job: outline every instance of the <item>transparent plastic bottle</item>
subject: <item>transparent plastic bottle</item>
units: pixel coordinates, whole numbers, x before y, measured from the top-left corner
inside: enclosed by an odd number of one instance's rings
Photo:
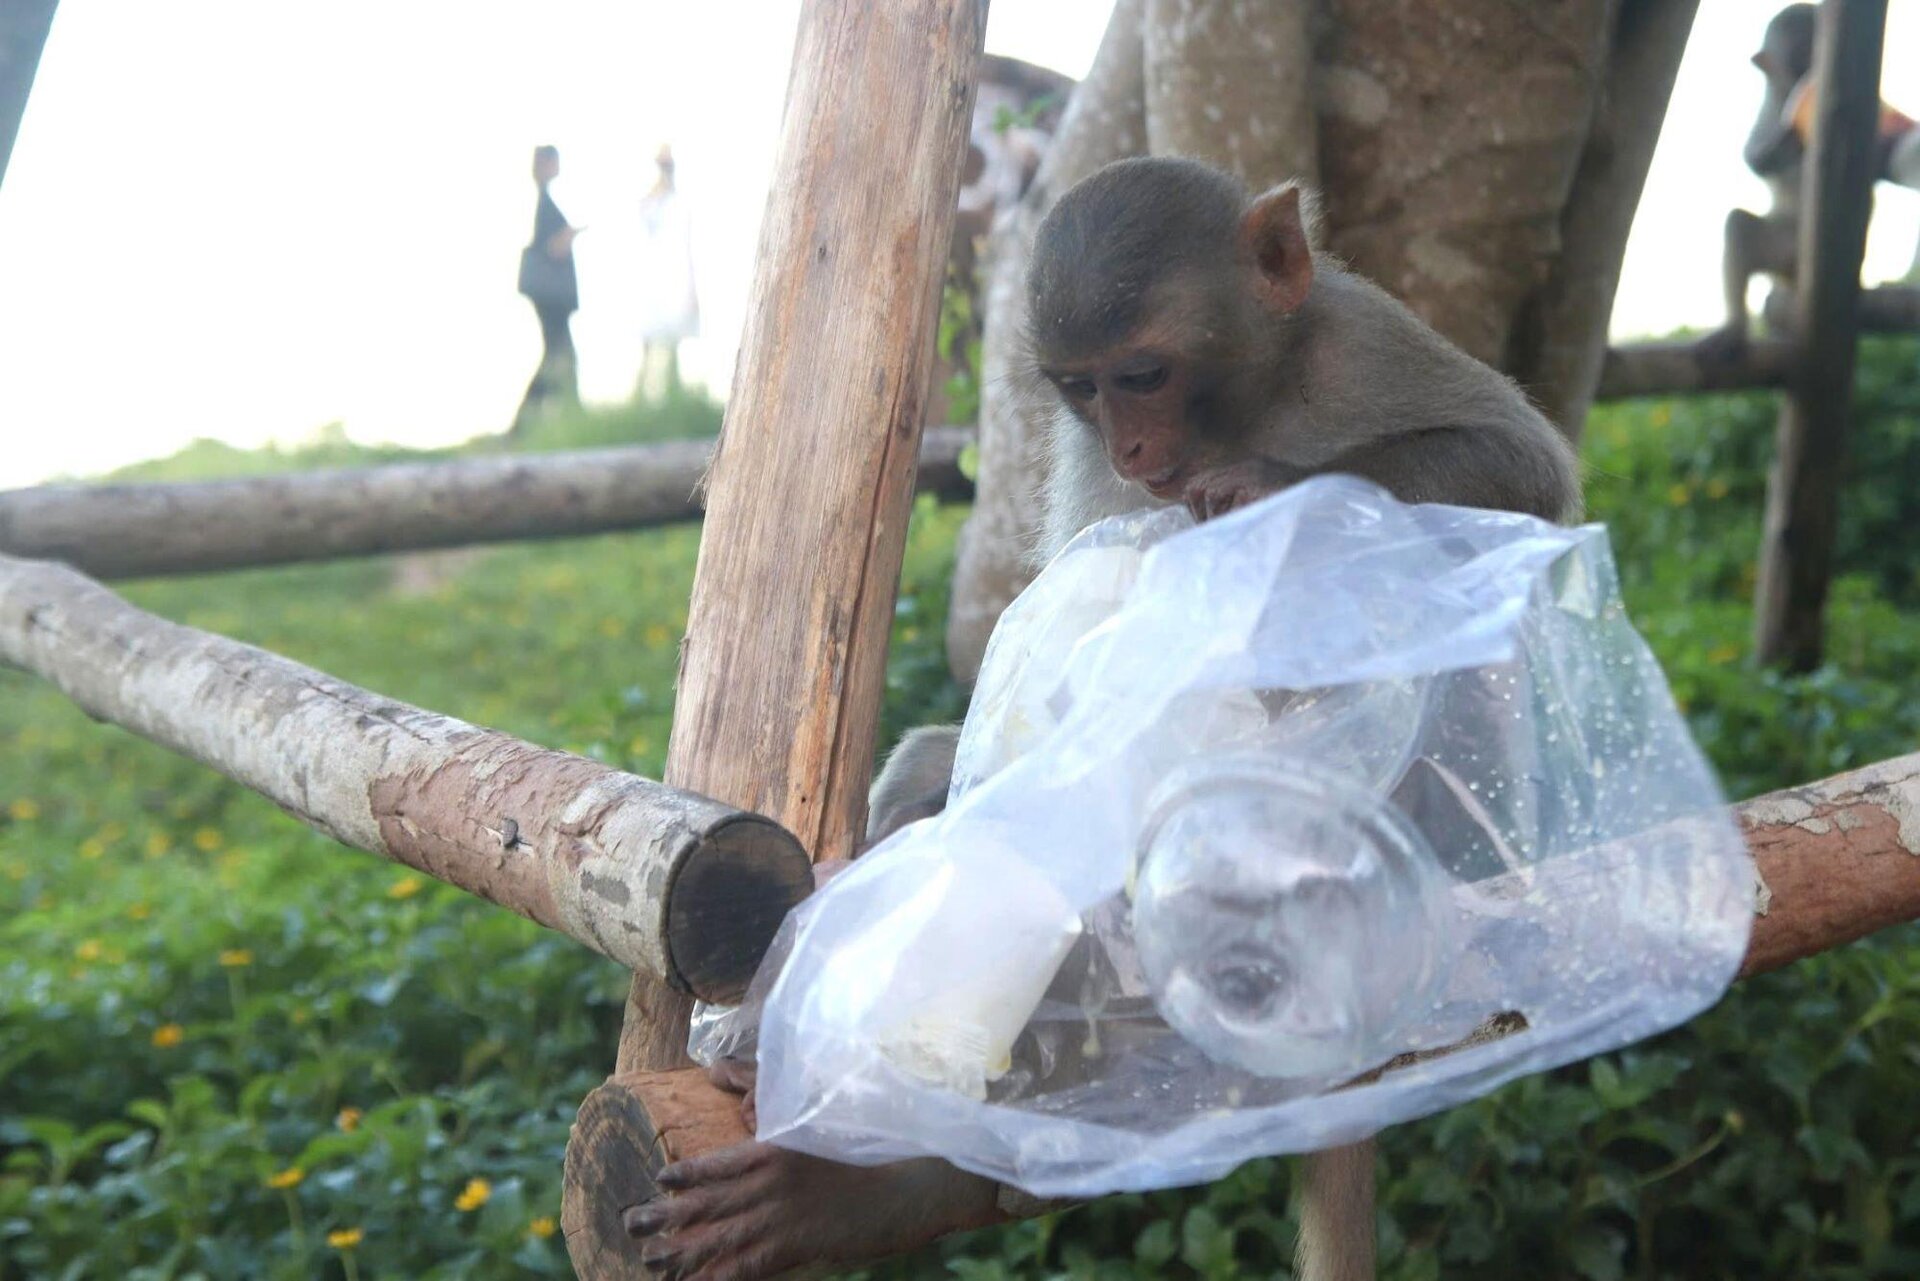
[[[1264,753],[1202,759],[1171,773],[1151,797],[1141,835],[1132,889],[1134,941],[1159,1014],[1183,1037],[1212,1059],[1268,1078],[1303,1079],[1353,1075],[1404,1050],[1409,1018],[1433,1006],[1456,952],[1447,878],[1421,835],[1382,795],[1304,759]]]

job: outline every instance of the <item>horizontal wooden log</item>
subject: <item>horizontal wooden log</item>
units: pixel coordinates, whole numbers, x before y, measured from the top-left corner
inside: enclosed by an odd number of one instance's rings
[[[738,1000],[783,916],[811,890],[810,861],[794,837],[772,821],[702,797],[391,700],[257,648],[154,617],[67,567],[0,556],[0,661],[44,677],[90,714],[195,759],[274,801],[291,815],[345,844],[382,855],[546,925],[670,987],[716,1001]]]
[[[1796,348],[1787,340],[1754,340],[1737,359],[1704,359],[1693,342],[1635,344],[1609,349],[1604,357],[1596,400],[1608,400],[1720,391],[1783,388],[1792,374]]]
[[[64,562],[97,578],[116,579],[239,568],[494,542],[577,536],[698,519],[702,509],[697,493],[713,447],[709,440],[684,440],[621,448],[326,470],[214,482],[44,486],[0,492],[0,554]],[[939,427],[925,431],[918,472],[918,489],[948,497],[970,497],[971,484],[960,471],[959,457],[973,435],[966,427]]]
[[[1920,920],[1920,752],[1744,802],[1736,811],[1766,887],[1741,976],[1767,972],[1898,924]]]
[[[1886,285],[1863,291],[1859,303],[1859,323],[1862,333],[1907,333],[1920,331],[1920,288],[1903,285]]]

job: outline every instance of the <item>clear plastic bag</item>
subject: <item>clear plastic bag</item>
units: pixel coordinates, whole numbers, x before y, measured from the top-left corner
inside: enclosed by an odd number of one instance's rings
[[[1604,533],[1486,511],[1400,504],[1366,482],[1329,476],[1199,527],[1178,510],[1115,519],[1083,532],[1006,613],[993,637],[965,727],[949,808],[874,849],[793,913],[742,1010],[695,1033],[703,1056],[751,1048],[757,1020],[759,1138],[855,1164],[933,1155],[1047,1197],[1204,1182],[1255,1156],[1319,1149],[1454,1105],[1515,1078],[1631,1042],[1694,1017],[1724,992],[1747,945],[1754,877],[1743,843],[1646,647],[1625,618]]]

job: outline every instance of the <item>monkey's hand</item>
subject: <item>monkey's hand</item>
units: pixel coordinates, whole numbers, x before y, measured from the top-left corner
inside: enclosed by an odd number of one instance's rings
[[[1305,469],[1263,458],[1252,458],[1198,474],[1187,485],[1184,502],[1198,521],[1206,521],[1238,509],[1298,482],[1309,474]]]

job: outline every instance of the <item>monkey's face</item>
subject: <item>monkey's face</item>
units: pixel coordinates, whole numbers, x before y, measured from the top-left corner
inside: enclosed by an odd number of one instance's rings
[[[1192,473],[1200,465],[1204,432],[1194,413],[1209,399],[1210,379],[1198,377],[1195,362],[1184,354],[1151,345],[1126,345],[1089,360],[1043,366],[1042,373],[1055,388],[1068,409],[1099,436],[1110,465],[1120,478],[1141,486],[1158,499],[1170,501],[1179,497]]]

